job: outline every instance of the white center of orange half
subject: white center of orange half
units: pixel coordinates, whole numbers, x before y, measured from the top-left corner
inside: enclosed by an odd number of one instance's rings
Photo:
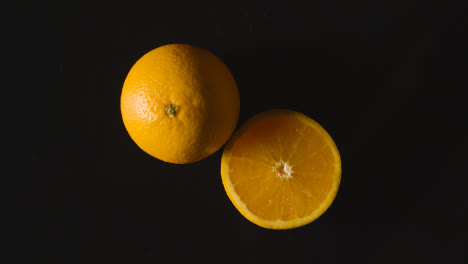
[[[273,170],[279,178],[284,179],[292,178],[292,174],[293,172],[292,168],[289,164],[288,162],[285,162],[281,160],[282,161],[277,162],[275,166],[274,165]]]

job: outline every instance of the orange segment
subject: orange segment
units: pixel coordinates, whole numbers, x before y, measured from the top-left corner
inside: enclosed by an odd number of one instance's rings
[[[289,110],[271,110],[255,116],[249,120],[236,132],[226,146],[222,157],[221,172],[223,182],[226,192],[237,209],[249,220],[262,227],[276,229],[285,229],[297,227],[310,223],[326,211],[336,196],[341,176],[341,164],[339,152],[332,138],[318,123],[303,114]]]

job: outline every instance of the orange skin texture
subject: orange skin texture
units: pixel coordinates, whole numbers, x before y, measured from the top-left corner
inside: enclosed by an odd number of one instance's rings
[[[234,79],[227,66],[213,54],[206,50],[192,45],[180,44],[170,44],[150,51],[137,61],[131,69],[124,83],[121,98],[121,111],[124,124],[130,136],[141,149],[152,156],[167,162],[181,164],[196,162],[210,155],[216,151],[228,140],[236,126],[239,114],[240,102],[238,89]],[[173,117],[166,112],[167,106],[172,106],[175,111]]]

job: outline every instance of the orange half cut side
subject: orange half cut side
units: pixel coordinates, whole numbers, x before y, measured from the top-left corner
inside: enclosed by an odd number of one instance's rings
[[[251,118],[235,133],[226,146],[222,157],[221,172],[224,187],[231,201],[241,214],[253,223],[266,228],[275,229],[286,229],[298,227],[312,222],[325,212],[334,200],[338,189],[341,177],[341,162],[338,150],[331,136],[316,122],[303,114],[289,110],[271,110],[259,114]]]

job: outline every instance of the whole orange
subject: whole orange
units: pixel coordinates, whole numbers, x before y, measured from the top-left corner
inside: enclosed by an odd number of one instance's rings
[[[238,88],[232,75],[227,66],[213,54],[206,50],[192,45],[182,44],[170,44],[155,49],[147,53],[135,63],[128,74],[124,83],[121,98],[121,111],[124,124],[130,136],[139,147],[149,154],[163,161],[180,164],[195,162],[204,158],[215,152],[228,140],[236,126],[238,118],[240,105]]]

